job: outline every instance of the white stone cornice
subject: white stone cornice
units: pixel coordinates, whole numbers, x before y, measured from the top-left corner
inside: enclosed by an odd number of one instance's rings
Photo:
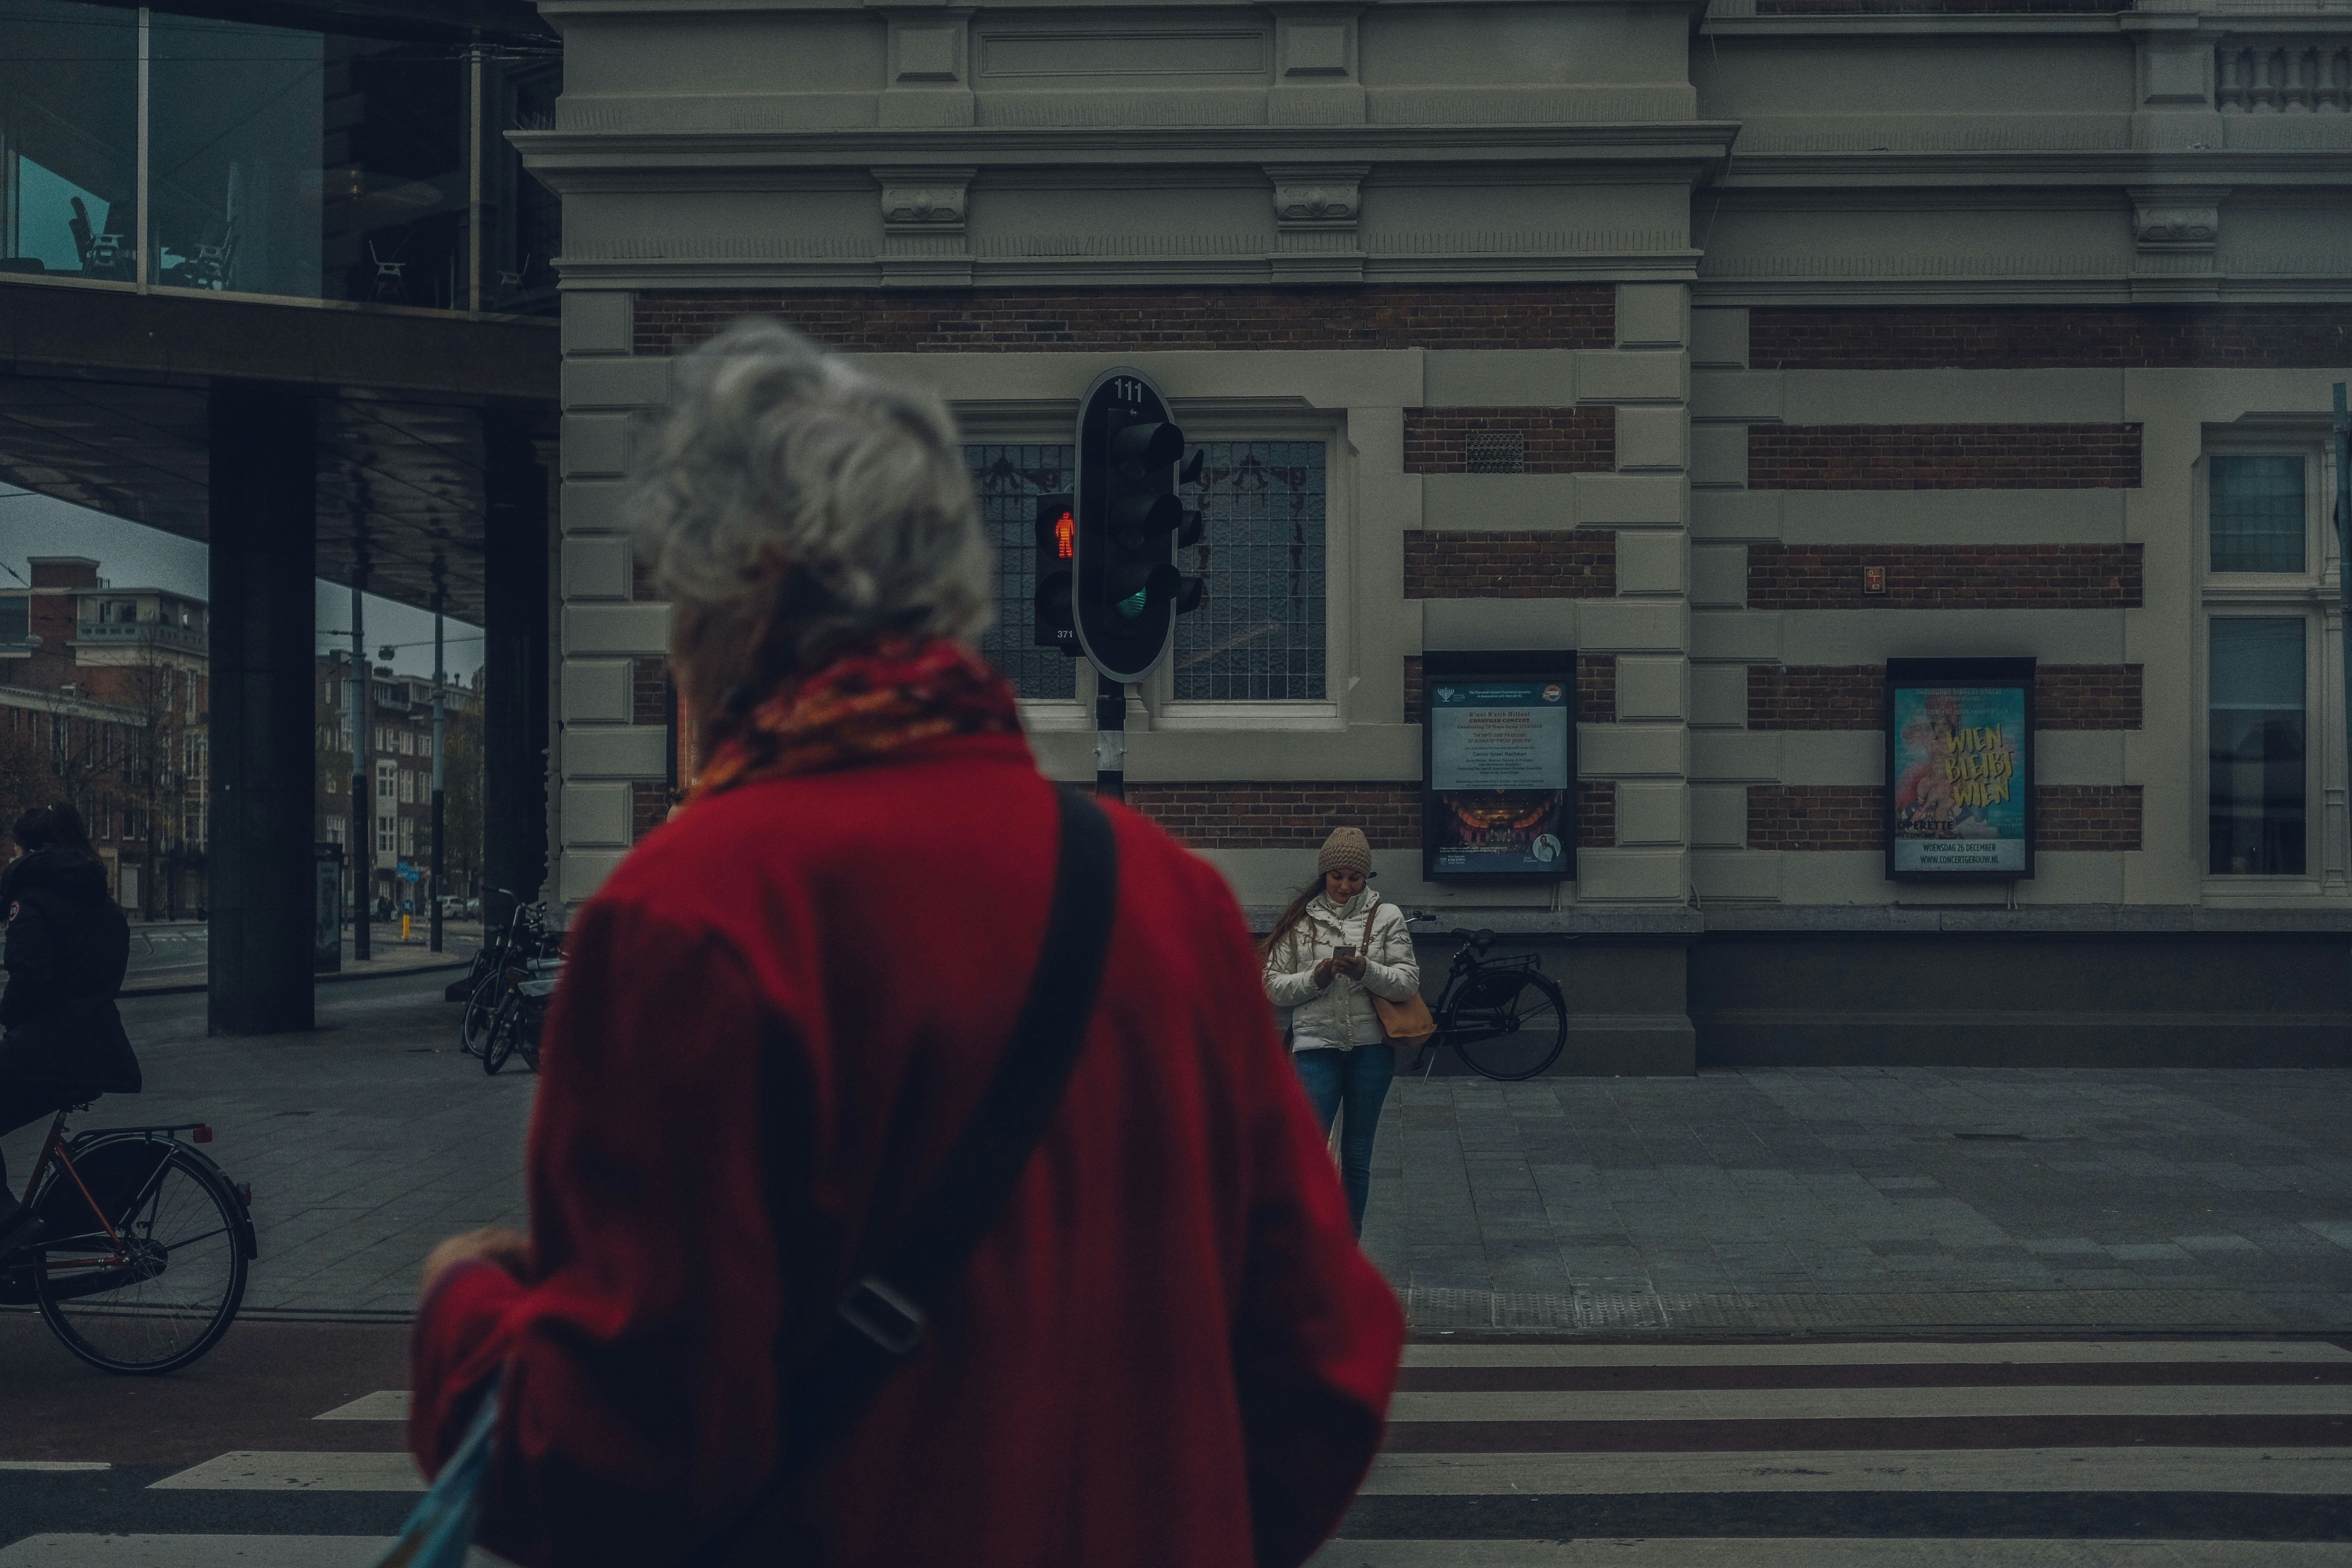
[[[1000,165],[1240,163],[1574,163],[1635,166],[1643,178],[1698,178],[1721,163],[1738,129],[1737,122],[1696,121],[1655,123],[1424,126],[1375,124],[1036,128],[1019,127],[854,129],[824,131],[627,132],[533,132],[509,133],[530,172],[561,193],[658,188],[679,172],[723,171],[747,175],[786,169],[917,165],[931,159],[985,169]]]
[[[1941,153],[1853,152],[1742,153],[1726,177],[1727,189],[1749,190],[1818,186],[1953,187],[1993,184],[2113,186],[2140,185],[2163,178],[2236,187],[2340,185],[2352,177],[2352,146],[2338,148],[2278,151],[1980,151]]]

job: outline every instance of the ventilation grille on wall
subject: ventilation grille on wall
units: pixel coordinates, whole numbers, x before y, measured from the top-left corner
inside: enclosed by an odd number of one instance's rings
[[[1520,473],[1525,471],[1526,455],[1526,438],[1523,431],[1472,433],[1466,437],[1465,467],[1469,473]]]

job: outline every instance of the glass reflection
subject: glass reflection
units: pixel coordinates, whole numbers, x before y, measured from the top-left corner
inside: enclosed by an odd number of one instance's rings
[[[2296,617],[2217,617],[2210,621],[2209,743],[2209,870],[2215,875],[2300,875],[2305,870],[2305,621]]]
[[[0,272],[130,282],[135,280],[137,137],[137,13],[131,10],[39,0],[12,0],[5,21],[6,47],[0,51]]]
[[[466,309],[466,68],[450,48],[157,14],[151,33],[152,278],[160,286],[449,309]]]

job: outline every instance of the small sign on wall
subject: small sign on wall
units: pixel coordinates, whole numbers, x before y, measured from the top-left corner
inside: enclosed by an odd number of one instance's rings
[[[1887,879],[1908,881],[2017,880],[2033,876],[2033,658],[2029,658],[1892,659],[1886,672],[1887,841]]]
[[[1469,877],[1568,880],[1575,876],[1576,680],[1573,650],[1532,653],[1426,653],[1423,659],[1424,879],[1433,880]]]

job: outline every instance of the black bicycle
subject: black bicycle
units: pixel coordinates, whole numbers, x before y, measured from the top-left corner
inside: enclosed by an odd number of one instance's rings
[[[480,1056],[486,1074],[496,1075],[511,1055],[519,1054],[534,1072],[539,1067],[541,1027],[563,961],[561,956],[523,960],[503,971],[507,988],[496,1005]]]
[[[1540,960],[1533,953],[1492,961],[1484,956],[1496,939],[1492,931],[1455,929],[1450,934],[1463,943],[1452,961],[1443,991],[1430,1005],[1438,1028],[1424,1043],[1415,1065],[1425,1077],[1441,1049],[1450,1048],[1475,1071],[1490,1079],[1514,1082],[1544,1073],[1558,1060],[1564,1047],[1568,1026],[1563,994],[1557,984],[1540,973]],[[1408,925],[1433,917],[1408,916]]]
[[[503,998],[520,976],[509,973],[548,955],[552,946],[543,905],[525,905],[518,900],[504,928],[478,950],[466,983],[466,1003],[458,1024],[460,1050],[474,1055],[487,1048],[486,1038]]]
[[[212,1160],[174,1135],[189,1131],[195,1142],[210,1142],[213,1131],[201,1123],[91,1129],[68,1137],[65,1110],[55,1116],[27,1181],[24,1203],[47,1224],[43,1236],[0,1264],[0,1305],[33,1305],[63,1344],[84,1362],[108,1372],[156,1375],[185,1367],[216,1344],[236,1315],[246,1288],[247,1266],[258,1254],[247,1186],[232,1182]]]

